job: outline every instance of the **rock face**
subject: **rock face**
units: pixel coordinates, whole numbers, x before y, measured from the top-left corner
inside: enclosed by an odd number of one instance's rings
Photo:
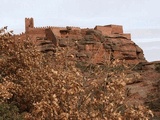
[[[128,98],[127,100],[128,104],[144,104],[148,106],[154,112],[155,118],[152,120],[159,120],[160,118],[160,82],[160,61],[156,61],[154,62],[148,62],[140,63],[131,71],[126,75],[131,78],[132,78],[133,82],[132,80],[127,86],[128,92]]]
[[[39,28],[34,27],[34,23],[33,18],[26,18],[25,21],[25,34],[14,36],[18,38],[24,39],[29,38],[35,42],[39,47],[39,51],[46,52],[51,51],[55,52],[55,47],[68,47],[71,49],[69,52],[70,55],[74,56],[74,59],[84,61],[89,63],[98,64],[102,64],[102,63],[117,59],[126,61],[126,63],[133,64],[137,64],[137,63],[146,61],[143,54],[143,50],[131,40],[131,35],[129,34],[124,34],[123,31],[123,27],[119,25],[113,25],[97,26],[93,29],[81,29],[78,27],[40,27],[42,28],[38,27]]]

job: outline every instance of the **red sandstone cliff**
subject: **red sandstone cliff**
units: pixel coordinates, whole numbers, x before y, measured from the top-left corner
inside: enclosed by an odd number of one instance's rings
[[[32,40],[38,45],[40,50],[43,52],[50,51],[54,51],[55,53],[55,47],[70,47],[70,52],[69,50],[68,56],[73,56],[74,59],[83,61],[95,64],[100,63],[100,64],[106,62],[117,59],[126,61],[126,63],[133,64],[137,64],[137,63],[146,61],[143,54],[143,50],[131,40],[131,36],[132,35],[123,33],[123,27],[119,25],[113,25],[97,26],[93,29],[81,29],[78,27],[46,27],[38,28],[34,27],[34,23],[33,18],[26,18],[25,21],[25,34],[20,35],[15,37],[17,38],[17,37],[21,39],[28,39],[28,38]]]

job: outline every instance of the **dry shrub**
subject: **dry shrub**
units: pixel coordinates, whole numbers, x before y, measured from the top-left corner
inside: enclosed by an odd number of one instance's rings
[[[134,107],[130,106],[126,106],[124,102],[126,97],[125,90],[126,83],[128,80],[125,75],[123,70],[119,70],[116,62],[106,67],[95,66],[91,73],[90,71],[90,76],[86,77],[84,75],[79,69],[75,67],[75,63],[73,62],[71,63],[66,56],[68,49],[62,48],[57,48],[57,52],[55,56],[45,55],[37,51],[36,46],[29,40],[19,41],[15,40],[11,37],[2,34],[0,40],[0,74],[1,78],[0,83],[0,97],[2,98],[1,103],[12,103],[18,107],[21,113],[25,113],[25,119],[32,120],[42,120],[47,119],[45,120],[61,119],[65,120],[72,119],[78,119],[113,120],[135,120],[139,119],[144,120],[148,120],[152,116],[152,112],[143,106]]]

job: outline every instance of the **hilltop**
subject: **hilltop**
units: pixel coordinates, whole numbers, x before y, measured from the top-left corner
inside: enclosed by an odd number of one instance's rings
[[[89,63],[98,64],[102,64],[106,62],[112,61],[117,59],[122,60],[120,61],[125,60],[126,63],[131,64],[136,64],[140,62],[146,62],[145,58],[144,57],[143,50],[136,44],[131,40],[131,35],[128,33],[123,33],[123,26],[119,25],[108,25],[100,26],[98,25],[94,27],[96,28],[85,28],[81,29],[80,27],[74,27],[70,26],[64,27],[55,27],[51,26],[43,27],[35,27],[34,24],[34,19],[32,18],[26,18],[25,21],[25,33],[19,34],[21,35],[16,35],[15,38],[20,39],[31,39],[38,47],[39,45],[39,50],[43,52],[47,52],[51,51],[56,52],[55,49],[57,47],[69,47],[71,51],[69,51],[67,56],[72,56],[73,59],[79,61],[77,60],[84,61]]]
[[[93,28],[82,28],[69,26],[63,27],[55,27],[51,26],[43,27],[34,27],[34,22],[33,18],[25,18],[25,33],[13,36],[8,33],[1,34],[0,41],[1,42],[0,46],[1,50],[0,55],[0,87],[2,91],[0,95],[1,99],[0,103],[5,103],[4,105],[0,104],[4,111],[8,110],[5,105],[11,105],[18,115],[24,113],[28,119],[43,119],[47,118],[52,119],[73,119],[71,118],[88,119],[94,118],[101,119],[124,119],[129,117],[133,119],[148,118],[153,114],[144,106],[148,106],[154,113],[159,120],[160,116],[160,96],[159,92],[160,88],[160,61],[148,62],[145,58],[142,49],[131,40],[131,35],[128,33],[123,33],[123,26],[119,25],[108,25],[100,26],[98,25]],[[138,107],[126,107],[132,105],[138,105]],[[14,111],[7,111],[10,117],[10,113]]]

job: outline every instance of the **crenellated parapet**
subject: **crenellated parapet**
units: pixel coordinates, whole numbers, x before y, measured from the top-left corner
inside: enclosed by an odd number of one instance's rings
[[[21,37],[27,35],[23,32],[19,34],[16,34],[13,36],[17,37]]]
[[[81,28],[80,27],[70,26],[66,26],[66,28],[71,28],[71,30],[81,30]]]
[[[32,17],[30,18],[24,18],[27,20],[34,19]]]
[[[46,29],[50,28],[55,29],[53,28],[58,29],[66,29],[66,27],[62,27],[50,26],[47,26],[43,27],[34,27],[34,29]]]
[[[38,27],[34,27],[34,22],[33,18],[25,18],[25,32],[28,33],[34,33],[32,32],[36,33],[42,31],[46,30],[44,29],[49,29],[49,28],[53,30],[51,31],[56,31],[54,32],[58,33],[58,31],[63,30],[70,30],[67,28],[70,28],[72,30],[79,30],[80,31],[81,30],[80,27],[70,26],[62,27],[52,26]]]
[[[66,27],[62,27],[54,26],[45,26],[43,27],[33,27],[36,28],[49,28],[62,29],[66,29]],[[77,28],[79,28],[78,26]],[[76,27],[75,26],[75,28],[76,28]]]
[[[16,34],[13,36],[15,40],[25,40],[26,38],[26,33],[23,32],[19,34]]]
[[[26,34],[24,33],[23,31],[22,33],[14,35],[15,36],[21,36]]]

